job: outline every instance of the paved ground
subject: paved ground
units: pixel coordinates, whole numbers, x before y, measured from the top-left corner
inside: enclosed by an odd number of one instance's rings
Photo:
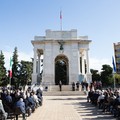
[[[40,107],[36,109],[35,113],[33,113],[29,118],[28,116],[27,120],[109,120],[117,120],[114,118],[108,113],[100,112],[103,110],[100,110],[96,107],[91,104],[86,102],[86,96],[43,96],[44,98],[43,106]]]

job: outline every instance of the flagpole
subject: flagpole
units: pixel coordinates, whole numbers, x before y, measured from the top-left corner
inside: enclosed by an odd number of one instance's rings
[[[11,85],[12,72],[12,58],[10,56],[10,62],[9,75],[9,84]]]
[[[115,78],[115,73],[113,71],[113,75],[114,83],[114,91],[116,89],[116,85]]]
[[[60,11],[60,29],[62,32],[62,11]]]
[[[10,87],[11,85],[11,78],[10,76],[9,81]]]
[[[62,30],[62,18],[61,20],[61,32]]]

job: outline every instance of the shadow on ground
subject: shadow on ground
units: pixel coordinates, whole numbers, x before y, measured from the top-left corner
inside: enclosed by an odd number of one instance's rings
[[[80,115],[83,119],[84,120],[109,120],[107,119],[112,120],[120,120],[119,118],[114,118],[110,112],[102,112],[102,109],[98,109],[98,107],[91,104],[92,103],[87,103],[86,100],[85,101],[81,101],[76,103],[74,103],[74,106],[76,110]]]
[[[69,100],[73,102],[63,103],[66,105],[73,105],[74,107],[74,108],[80,116],[81,118],[82,116],[82,120],[109,120],[107,119],[112,120],[120,120],[120,118],[114,118],[111,113],[107,112],[102,112],[102,109],[98,109],[98,107],[93,105],[92,104],[87,102],[86,96],[81,96],[77,97],[73,98],[75,97],[69,97],[69,96],[66,98],[59,98],[61,97],[57,98],[52,98],[47,100],[55,100],[53,101],[59,100],[57,101],[62,100],[69,101]]]

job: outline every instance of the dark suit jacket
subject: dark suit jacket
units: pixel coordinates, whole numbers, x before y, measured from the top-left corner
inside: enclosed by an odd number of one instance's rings
[[[23,101],[19,100],[18,102],[17,100],[16,107],[19,107],[21,109],[22,113],[25,113],[25,103]]]

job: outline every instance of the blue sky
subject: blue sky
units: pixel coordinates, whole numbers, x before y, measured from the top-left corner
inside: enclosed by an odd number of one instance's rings
[[[76,29],[78,30],[78,36],[87,35],[92,42],[90,45],[89,58],[90,56],[90,68],[101,70],[103,64],[108,64],[112,65],[112,56],[114,55],[113,48],[113,43],[119,42],[120,38],[120,0],[0,0],[0,50],[2,50],[5,57],[6,64],[5,64],[8,69],[9,65],[9,60],[11,55],[12,57],[15,46],[19,49],[18,50],[19,60],[23,59],[24,60],[31,60],[31,57],[33,57],[33,47],[30,40],[34,39],[35,34],[36,35],[45,35],[45,30],[48,29],[56,30],[60,30],[60,9],[62,9],[62,15],[63,17],[62,22],[63,26],[63,30],[67,30]]]

